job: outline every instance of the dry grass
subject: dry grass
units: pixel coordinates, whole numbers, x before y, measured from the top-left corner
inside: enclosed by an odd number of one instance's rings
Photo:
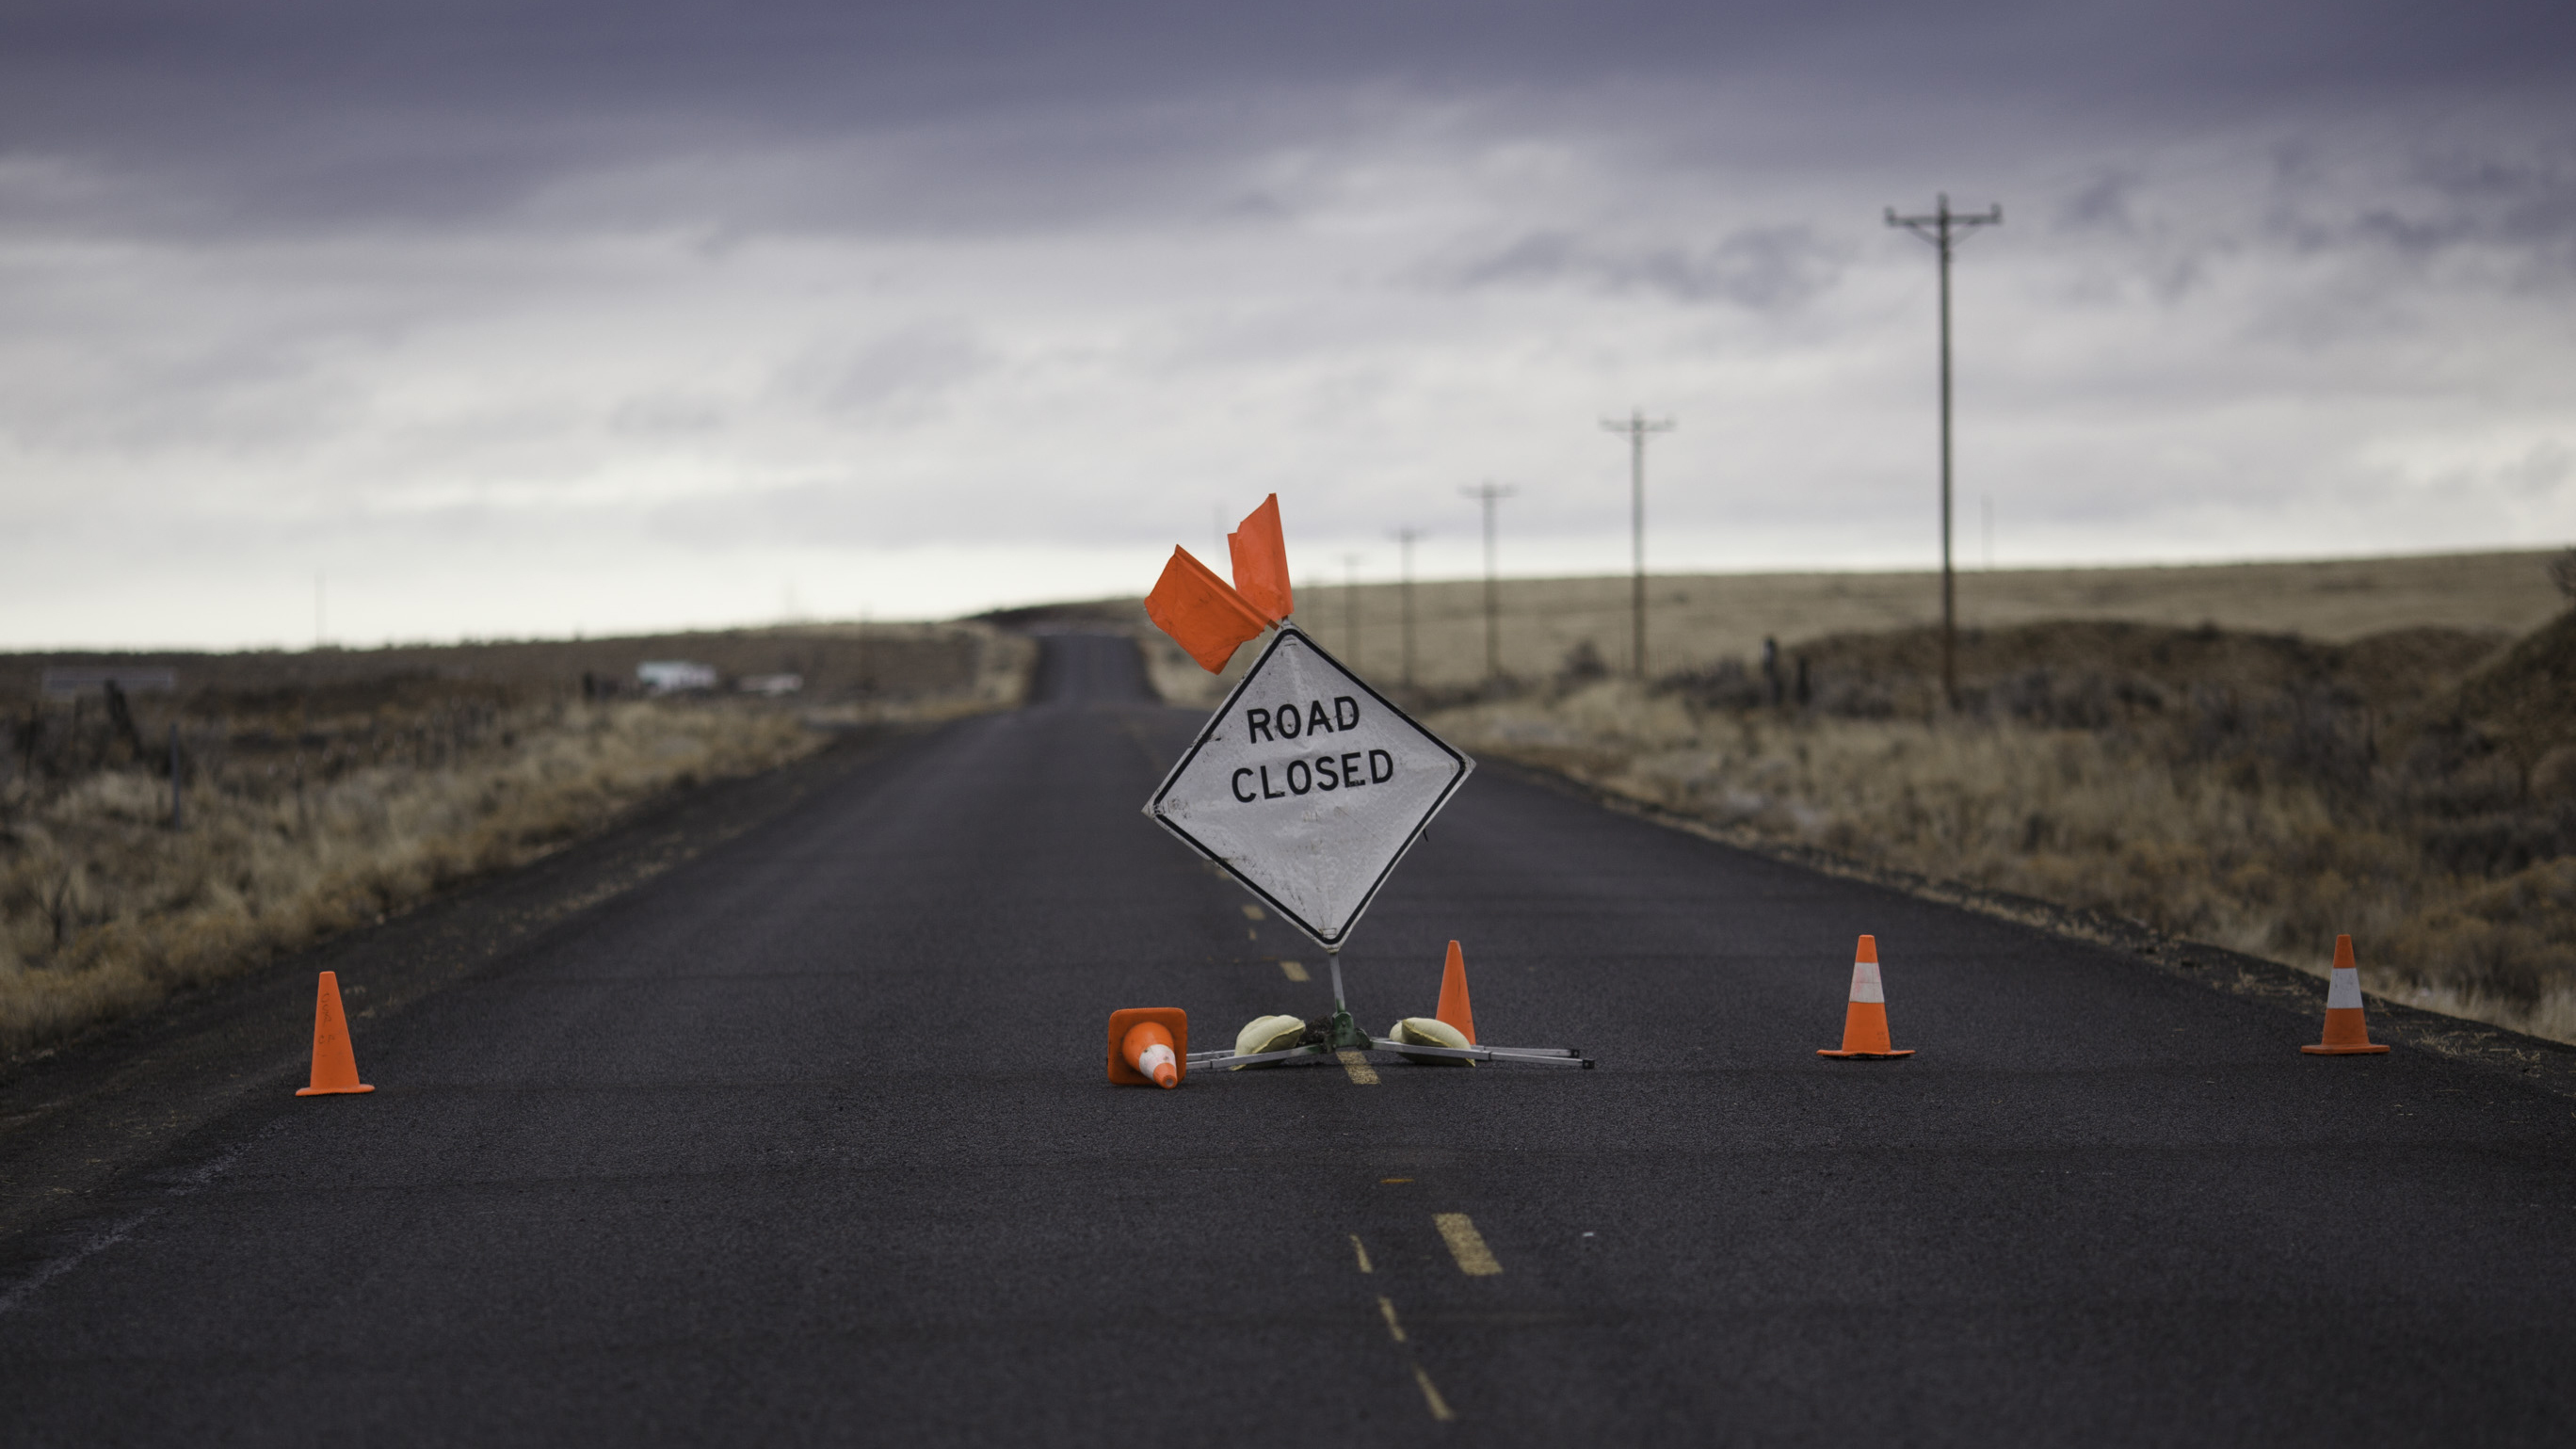
[[[185,657],[181,678],[204,680],[179,701],[133,700],[134,730],[112,723],[105,708],[41,707],[22,694],[10,759],[0,766],[0,1049],[14,1056],[414,904],[465,879],[527,862],[670,790],[767,769],[821,749],[834,727],[934,720],[1018,702],[1034,652],[1027,641],[977,627],[929,626],[893,631],[877,627],[843,687],[809,703],[717,698],[583,700],[579,676],[585,654],[630,675],[631,655],[708,658],[707,641],[592,641],[543,661],[546,644],[386,652],[397,673],[354,667],[367,653]],[[834,669],[831,635],[812,631],[740,645],[752,668],[778,668],[778,657]],[[173,830],[164,732],[175,722],[183,740],[186,828]]]
[[[2576,768],[2563,768],[2576,720],[2527,705],[2576,655],[2576,620],[2562,620],[2500,657],[2484,634],[2418,629],[2337,646],[2294,639],[2128,626],[2042,626],[1982,633],[1962,659],[1968,694],[1956,714],[1934,708],[1924,631],[1815,640],[1812,703],[1770,706],[1768,685],[1740,664],[1666,679],[1651,692],[1625,680],[1564,678],[1555,686],[1434,708],[1428,721],[1464,747],[1558,770],[1602,789],[1695,817],[1746,838],[1807,844],[1862,861],[2141,920],[2159,929],[2322,970],[2335,933],[2354,934],[2373,988],[2423,1006],[2576,1041]],[[2542,683],[2517,688],[2512,669]]]

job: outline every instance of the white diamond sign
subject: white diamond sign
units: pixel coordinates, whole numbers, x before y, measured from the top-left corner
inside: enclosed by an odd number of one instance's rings
[[[1210,720],[1144,808],[1159,823],[1230,873],[1321,945],[1336,949],[1410,847],[1471,771],[1474,763],[1382,697],[1292,625],[1285,625]]]

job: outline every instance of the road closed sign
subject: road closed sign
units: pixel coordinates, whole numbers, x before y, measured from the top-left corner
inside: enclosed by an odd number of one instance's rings
[[[1472,762],[1383,698],[1293,626],[1285,625],[1206,725],[1145,807],[1147,814],[1234,876],[1320,944],[1336,949],[1397,864],[1473,768]]]

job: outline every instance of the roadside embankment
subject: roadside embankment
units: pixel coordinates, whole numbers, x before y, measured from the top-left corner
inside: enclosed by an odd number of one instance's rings
[[[769,769],[819,751],[839,730],[924,724],[1019,702],[1035,655],[1030,642],[979,625],[877,626],[861,640],[819,629],[642,640],[224,656],[156,656],[149,667],[176,670],[176,694],[42,699],[34,666],[0,672],[13,729],[0,774],[0,1053],[12,1057],[400,911],[469,878],[527,863],[673,791]],[[804,688],[777,698],[718,692],[633,698],[637,658],[732,656],[729,672],[811,670]],[[80,656],[74,663],[99,670],[148,667],[113,656]]]
[[[1920,628],[1807,641],[1805,683],[1729,661],[1639,687],[1581,658],[1552,684],[1423,697],[1426,722],[1466,749],[1539,767],[1752,843],[1803,845],[1869,865],[2134,919],[2161,931],[2321,971],[2336,933],[2354,934],[2373,990],[2411,1004],[2576,1042],[2576,715],[2558,695],[2576,672],[2576,614],[2509,644],[2492,633],[2418,627],[2330,645],[2292,636],[2112,623],[2040,624],[1975,632],[1962,642],[1960,708],[1939,707],[1937,634]]]

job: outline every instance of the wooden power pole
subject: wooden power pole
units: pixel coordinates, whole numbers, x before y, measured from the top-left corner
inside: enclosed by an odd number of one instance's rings
[[[1942,586],[1942,677],[1945,700],[1954,709],[1958,703],[1955,657],[1955,602],[1952,535],[1953,485],[1951,327],[1950,272],[1955,245],[1978,227],[2001,224],[2000,204],[1978,214],[1952,212],[1943,193],[1931,216],[1900,216],[1890,207],[1885,214],[1886,225],[1908,229],[1935,246],[1938,259],[1939,291],[1940,479]]]
[[[1496,560],[1496,503],[1516,493],[1514,488],[1487,483],[1474,488],[1461,490],[1464,495],[1482,503],[1485,574],[1484,605],[1486,629],[1487,680],[1491,681],[1500,678],[1498,635],[1498,606]]]
[[[1633,410],[1630,419],[1603,419],[1602,428],[1628,436],[1632,457],[1632,666],[1635,677],[1642,682],[1646,677],[1646,598],[1644,525],[1644,464],[1646,443],[1652,434],[1671,430],[1677,425],[1670,419],[1649,422],[1639,410]]]
[[[1408,525],[1397,530],[1392,536],[1400,544],[1400,592],[1402,647],[1402,682],[1409,688],[1416,683],[1415,617],[1412,564],[1414,544],[1423,536],[1423,531]]]

